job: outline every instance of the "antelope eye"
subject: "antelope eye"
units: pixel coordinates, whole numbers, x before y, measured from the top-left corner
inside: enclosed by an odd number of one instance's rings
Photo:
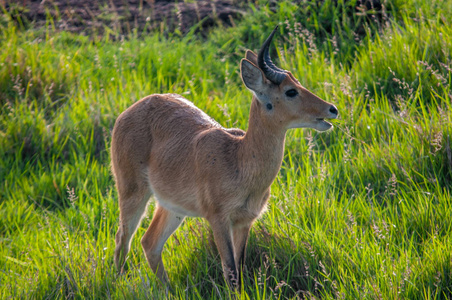
[[[285,92],[285,94],[286,96],[291,97],[295,97],[298,93],[295,89],[291,89]]]

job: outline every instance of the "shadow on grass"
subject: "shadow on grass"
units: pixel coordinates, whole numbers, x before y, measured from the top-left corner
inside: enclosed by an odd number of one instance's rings
[[[307,242],[297,246],[290,237],[278,234],[270,234],[262,224],[253,226],[247,247],[245,266],[242,279],[244,290],[250,297],[258,297],[264,295],[273,295],[277,298],[281,296],[291,298],[304,295],[311,295],[320,296],[320,289],[324,284],[325,278],[320,274],[322,266],[313,249]],[[185,292],[200,295],[204,298],[209,297],[217,298],[230,293],[224,280],[220,257],[213,238],[213,234],[207,223],[202,222],[201,226],[191,227],[194,241],[197,246],[184,257],[186,268],[178,267],[179,271],[169,274],[173,283],[180,283],[186,286]]]

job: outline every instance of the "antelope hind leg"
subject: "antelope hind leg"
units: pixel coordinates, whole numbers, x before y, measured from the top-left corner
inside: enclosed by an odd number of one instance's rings
[[[120,208],[119,227],[115,238],[116,245],[114,259],[118,272],[122,274],[125,265],[126,257],[130,249],[130,245],[132,238],[136,231],[146,210],[147,204],[151,195],[150,189],[143,185],[142,187],[138,188],[131,193],[122,192],[118,188],[119,196],[119,204]]]
[[[143,237],[141,242],[145,255],[150,266],[153,271],[163,284],[168,285],[169,280],[162,261],[162,256],[161,256],[164,245],[167,240],[183,221],[184,216],[175,213],[165,209],[157,204],[154,215],[150,225]]]

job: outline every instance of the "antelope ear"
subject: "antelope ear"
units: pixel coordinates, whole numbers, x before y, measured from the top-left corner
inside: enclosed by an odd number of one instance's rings
[[[246,87],[255,93],[256,95],[260,93],[263,89],[265,81],[263,72],[255,65],[247,59],[242,59],[240,67],[242,80]]]
[[[258,58],[257,54],[250,50],[246,50],[245,58],[250,61],[255,65],[257,66],[258,64]]]
[[[267,80],[265,78],[264,74],[261,69],[248,60],[242,58],[240,67],[241,71],[241,76],[242,80],[247,88],[252,91],[258,101],[264,104],[270,103],[270,99],[268,97],[265,92],[265,85],[267,84]]]

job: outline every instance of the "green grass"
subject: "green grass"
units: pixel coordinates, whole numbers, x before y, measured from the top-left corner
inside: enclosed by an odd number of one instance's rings
[[[297,129],[288,132],[283,166],[273,186],[268,210],[254,225],[250,238],[241,299],[295,299],[299,298],[346,299],[450,299],[452,295],[452,113],[451,109],[452,31],[452,2],[387,1],[384,14],[358,14],[350,3],[327,1],[318,5],[281,2],[274,7],[258,1],[234,28],[215,28],[204,38],[191,33],[185,36],[131,35],[122,40],[92,37],[35,28],[25,29],[13,22],[3,13],[0,31],[0,270],[0,298],[125,298],[163,298],[165,293],[148,266],[139,242],[149,223],[153,207],[137,232],[128,261],[131,268],[126,275],[117,277],[113,262],[114,237],[118,224],[117,195],[110,171],[109,154],[110,134],[116,117],[131,104],[148,94],[172,92],[182,94],[225,126],[246,129],[251,96],[239,79],[239,62],[246,48],[256,49],[276,23],[282,24],[276,41],[279,66],[292,71],[302,84],[324,99],[337,105],[341,115],[334,129],[326,133]],[[224,283],[219,259],[207,222],[193,218],[186,221],[166,244],[163,257],[175,291],[169,298],[207,299],[229,299],[233,296]]]

